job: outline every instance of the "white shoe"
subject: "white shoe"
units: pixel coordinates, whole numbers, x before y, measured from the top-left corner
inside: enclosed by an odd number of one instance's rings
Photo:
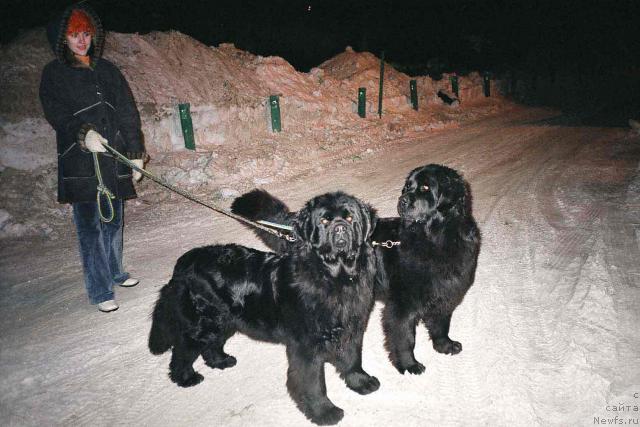
[[[117,310],[119,307],[115,300],[108,300],[103,302],[102,302],[97,305],[99,310],[102,312],[111,312]]]
[[[139,280],[134,278],[127,278],[123,283],[119,284],[119,286],[124,287],[132,287],[136,286],[139,282]]]

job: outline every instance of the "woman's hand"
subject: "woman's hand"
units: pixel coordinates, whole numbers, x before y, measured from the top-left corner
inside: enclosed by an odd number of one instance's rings
[[[135,182],[136,182],[140,181],[142,177],[142,173],[134,169],[133,169],[132,173],[132,177]],[[143,169],[143,159],[132,159],[131,162],[136,166],[141,169]]]
[[[97,132],[93,130],[89,130],[86,135],[84,143],[87,149],[92,152],[106,152],[106,148],[102,144],[108,144],[108,140],[103,137]]]

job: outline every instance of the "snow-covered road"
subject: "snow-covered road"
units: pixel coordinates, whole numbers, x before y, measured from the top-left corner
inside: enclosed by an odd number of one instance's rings
[[[422,139],[398,142],[352,163],[329,161],[293,181],[273,183],[265,188],[297,208],[312,195],[341,188],[373,204],[382,216],[395,216],[396,199],[408,170],[425,163],[442,163],[462,171],[470,183],[474,199],[474,213],[484,235],[475,284],[453,316],[451,336],[464,344],[463,353],[452,357],[434,352],[424,329],[419,329],[416,357],[428,367],[422,376],[399,375],[389,364],[383,347],[379,304],[374,311],[365,337],[364,368],[383,383],[379,391],[364,397],[348,391],[331,366],[326,367],[328,396],[345,411],[344,426],[513,425],[591,425],[602,419],[623,419],[640,424],[640,138],[623,129],[580,126],[553,117],[552,112],[517,108],[498,117],[489,118],[454,129],[425,135]],[[263,248],[247,229],[185,200],[165,205],[129,204],[125,239],[125,261],[130,271],[143,282],[137,288],[116,290],[121,309],[109,315],[87,305],[71,219],[67,237],[56,241],[4,240],[0,252],[0,424],[7,425],[129,425],[297,426],[309,424],[287,396],[285,348],[234,336],[225,349],[239,359],[236,367],[223,371],[208,370],[200,359],[195,365],[206,381],[191,389],[179,389],[166,378],[169,353],[155,358],[146,348],[150,311],[158,290],[169,278],[176,259],[185,251],[198,245],[232,242]]]

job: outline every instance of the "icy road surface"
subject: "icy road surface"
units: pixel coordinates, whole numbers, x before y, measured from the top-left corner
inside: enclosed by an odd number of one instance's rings
[[[500,116],[393,145],[361,160],[336,166],[328,159],[322,168],[292,181],[265,187],[295,208],[314,194],[341,188],[375,205],[382,216],[394,216],[397,197],[408,170],[435,161],[461,170],[473,188],[474,213],[484,235],[475,284],[453,316],[451,336],[464,344],[461,355],[444,356],[433,351],[424,328],[419,328],[416,355],[428,368],[422,376],[399,375],[386,360],[380,323],[380,304],[374,311],[364,341],[364,368],[382,381],[380,390],[365,397],[348,390],[330,365],[326,369],[329,398],[346,411],[342,426],[594,425],[595,420],[621,418],[639,424],[640,388],[640,139],[627,130],[571,124],[544,111],[517,109]],[[180,389],[167,378],[169,355],[151,356],[146,347],[150,312],[159,288],[169,279],[175,261],[186,249],[207,244],[233,242],[263,248],[247,229],[188,201],[153,206],[129,204],[125,237],[125,261],[129,270],[143,281],[137,288],[116,290],[121,309],[104,315],[86,302],[72,222],[68,221],[68,236],[58,241],[4,240],[0,252],[0,421],[1,425],[299,426],[309,424],[287,396],[285,347],[253,341],[238,334],[227,343],[226,351],[238,358],[237,366],[226,371],[210,370],[199,360],[195,364],[206,380],[192,389]]]

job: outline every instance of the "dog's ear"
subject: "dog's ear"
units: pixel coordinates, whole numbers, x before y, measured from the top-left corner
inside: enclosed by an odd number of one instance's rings
[[[463,179],[464,190],[463,195],[460,202],[460,212],[467,216],[472,216],[472,198],[470,186],[468,182]]]
[[[370,239],[375,229],[378,219],[377,210],[370,205],[359,201],[359,205],[361,213],[363,220],[363,228],[362,232],[363,234],[363,238],[365,241]]]
[[[293,229],[295,234],[298,239],[306,242],[310,242],[313,232],[313,221],[311,212],[312,208],[308,202],[303,208],[298,211],[294,218],[293,223]]]
[[[452,173],[445,177],[441,178],[440,182],[441,200],[439,207],[440,211],[448,215],[463,216],[467,214],[468,207],[467,200],[469,194],[468,189],[468,185],[462,177],[456,173]]]
[[[464,179],[460,175],[456,173],[451,180],[451,185],[454,190],[453,203],[454,201],[456,213],[461,216],[465,216],[467,213],[468,186]]]

